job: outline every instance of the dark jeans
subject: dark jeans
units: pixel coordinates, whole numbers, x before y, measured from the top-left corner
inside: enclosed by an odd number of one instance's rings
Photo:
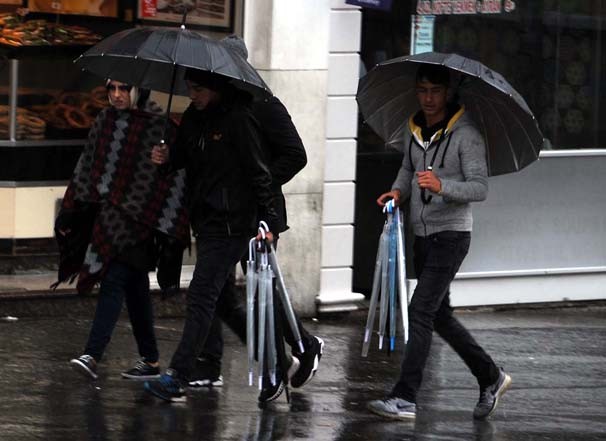
[[[187,292],[187,303],[186,318],[182,335],[180,342],[171,360],[170,367],[177,371],[179,378],[186,380],[190,377],[199,349],[208,336],[217,306],[217,302],[222,295],[223,288],[234,267],[248,247],[248,238],[241,236],[234,236],[230,237],[197,237],[197,258],[193,276]],[[244,336],[246,331],[244,327]]]
[[[235,268],[230,273],[217,304],[217,310],[208,336],[199,355],[220,367],[224,346],[221,320],[238,336],[242,343],[246,344],[246,307],[240,293],[235,284]],[[283,340],[298,353],[297,345],[275,288],[275,278],[274,280],[274,303],[276,334],[276,346],[279,358],[283,361],[284,353]],[[297,322],[305,350],[311,347],[311,336],[297,318]],[[276,236],[274,245],[277,249],[277,240]],[[248,252],[246,252],[244,260],[248,258]]]
[[[414,250],[414,263],[418,281],[409,308],[409,341],[407,345],[398,383],[394,386],[391,395],[403,398],[414,403],[422,381],[423,370],[429,354],[434,329],[460,356],[477,379],[481,388],[498,381],[499,371],[491,357],[483,350],[470,334],[453,315],[450,303],[450,284],[468,252],[470,241],[470,232],[445,231],[425,237],[415,237]]]
[[[101,358],[110,340],[121,311],[123,302],[125,300],[134,336],[137,343],[139,354],[148,361],[153,363],[158,361],[158,352],[154,329],[153,310],[149,289],[148,273],[114,260],[109,265],[106,273],[101,282],[96,311],[89,337],[84,353],[90,355],[98,362]]]

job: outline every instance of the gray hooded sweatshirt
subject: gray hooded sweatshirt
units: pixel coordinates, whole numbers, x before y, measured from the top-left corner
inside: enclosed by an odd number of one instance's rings
[[[410,216],[415,236],[426,236],[443,231],[471,231],[473,222],[470,202],[483,201],[487,195],[487,170],[485,145],[482,137],[462,107],[449,121],[445,130],[438,130],[429,141],[421,138],[421,128],[415,124],[411,116],[408,122],[408,130],[404,131],[404,144],[407,148],[398,174],[391,188],[401,191],[401,201],[410,196]],[[418,186],[416,172],[425,171],[430,164],[436,148],[438,149],[432,172],[441,180],[442,190],[439,195],[426,190],[426,197],[433,196],[428,204],[423,204],[421,197],[421,190]]]

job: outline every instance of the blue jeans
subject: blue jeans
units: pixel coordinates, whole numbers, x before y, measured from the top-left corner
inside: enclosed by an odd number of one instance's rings
[[[477,379],[481,388],[496,382],[499,376],[499,370],[491,358],[480,346],[471,335],[453,315],[450,303],[450,285],[469,250],[470,232],[445,231],[425,237],[416,236],[413,249],[415,269],[418,281],[409,308],[409,339],[406,349],[399,380],[392,390],[391,395],[403,398],[416,404],[416,395],[421,385],[424,367],[429,354],[434,329],[460,356]]]
[[[97,361],[101,360],[105,349],[110,341],[113,331],[118,320],[125,299],[133,332],[138,348],[139,354],[149,362],[157,362],[159,358],[154,328],[153,309],[150,295],[148,274],[118,261],[113,261],[109,265],[106,273],[101,282],[96,311],[86,347],[84,353],[90,355]]]

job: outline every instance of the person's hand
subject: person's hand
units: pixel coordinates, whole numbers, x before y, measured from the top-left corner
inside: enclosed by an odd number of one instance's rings
[[[156,145],[152,148],[151,157],[152,162],[157,165],[162,165],[168,162],[169,157],[169,153],[168,148],[166,144],[159,144],[161,145]]]
[[[395,207],[400,205],[400,200],[401,192],[398,190],[392,190],[392,191],[384,193],[381,195],[379,197],[376,201],[379,206],[384,207],[388,200],[393,199]]]
[[[265,234],[265,240],[268,245],[273,243],[273,235],[270,231],[266,231]],[[261,232],[259,232],[256,237],[257,242],[258,241],[262,241],[263,239]]]
[[[439,194],[442,189],[442,185],[440,179],[431,171],[425,171],[421,172],[417,172],[417,176],[418,186],[422,189],[426,189],[434,193]]]

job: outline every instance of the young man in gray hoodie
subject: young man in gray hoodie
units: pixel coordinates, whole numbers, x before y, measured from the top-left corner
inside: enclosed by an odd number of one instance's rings
[[[434,330],[457,352],[477,379],[480,389],[480,397],[472,415],[477,419],[485,419],[493,413],[500,397],[510,385],[512,379],[494,364],[491,358],[452,314],[449,287],[469,249],[472,226],[471,202],[485,200],[487,193],[487,167],[484,141],[461,105],[448,102],[449,70],[443,66],[424,64],[419,67],[416,79],[416,92],[421,110],[409,118],[405,139],[406,149],[401,167],[391,190],[378,198],[377,203],[382,207],[390,198],[397,205],[410,198],[409,211],[415,237],[413,250],[415,269],[418,281],[409,309],[410,337],[406,349],[399,380],[385,399],[371,401],[368,405],[369,411],[386,417],[398,419],[413,419],[416,415],[416,396],[421,384],[423,371],[429,353]]]

